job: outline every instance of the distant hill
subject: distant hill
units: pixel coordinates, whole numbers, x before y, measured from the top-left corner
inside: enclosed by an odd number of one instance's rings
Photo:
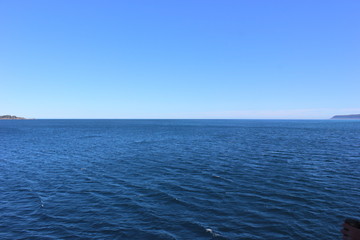
[[[27,118],[20,117],[9,115],[2,115],[4,116],[0,116],[0,120],[22,120]]]
[[[331,118],[332,119],[360,119],[360,114],[353,114],[349,115],[336,115]]]

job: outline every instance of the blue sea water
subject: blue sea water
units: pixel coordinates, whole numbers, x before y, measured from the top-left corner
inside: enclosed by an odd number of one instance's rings
[[[2,120],[0,124],[0,239],[278,239],[341,239],[340,228],[345,217],[360,218],[360,121],[230,120],[31,120],[13,121]]]

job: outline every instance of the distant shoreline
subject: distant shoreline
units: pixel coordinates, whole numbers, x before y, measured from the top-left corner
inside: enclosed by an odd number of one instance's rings
[[[351,114],[349,115],[336,115],[331,118],[331,119],[346,120],[360,120],[360,114]]]
[[[10,115],[2,115],[4,116],[0,116],[0,120],[34,120],[32,119],[28,119],[23,117],[19,117]]]

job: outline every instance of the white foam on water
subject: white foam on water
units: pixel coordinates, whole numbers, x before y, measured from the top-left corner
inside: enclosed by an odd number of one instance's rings
[[[214,232],[211,228],[207,228],[205,229],[207,233],[209,233],[214,237],[218,237],[221,235],[214,233]]]

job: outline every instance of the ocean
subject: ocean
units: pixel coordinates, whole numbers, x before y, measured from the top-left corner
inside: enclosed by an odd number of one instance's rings
[[[341,239],[341,224],[346,217],[360,218],[360,121],[352,120],[2,120],[0,124],[0,239],[204,239],[299,239]]]

